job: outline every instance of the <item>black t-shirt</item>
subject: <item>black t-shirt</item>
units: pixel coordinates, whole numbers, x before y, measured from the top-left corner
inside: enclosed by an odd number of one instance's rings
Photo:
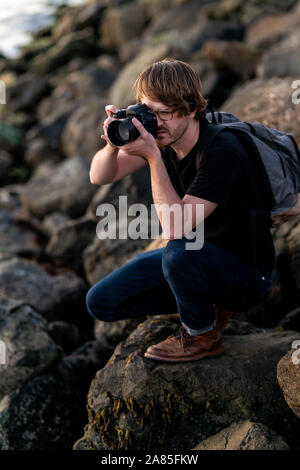
[[[162,157],[172,184],[178,195],[182,198],[186,193],[218,204],[215,210],[204,220],[204,241],[211,243],[232,254],[246,263],[249,267],[254,267],[264,275],[270,276],[274,268],[274,247],[269,225],[265,219],[259,221],[256,236],[257,262],[253,262],[249,212],[239,209],[238,205],[247,201],[249,180],[259,206],[259,187],[255,188],[255,176],[252,172],[246,152],[238,137],[228,131],[224,131],[217,135],[213,142],[203,154],[198,171],[196,167],[196,157],[197,149],[205,140],[205,132],[210,123],[206,118],[200,122],[200,132],[198,142],[184,158],[178,160],[175,151],[170,147],[161,148]]]

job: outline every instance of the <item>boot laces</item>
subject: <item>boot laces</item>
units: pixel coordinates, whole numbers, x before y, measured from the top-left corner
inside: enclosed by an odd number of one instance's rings
[[[192,336],[189,335],[183,326],[184,325],[177,325],[172,336],[176,337],[176,338],[180,339],[181,344],[183,352],[185,352],[184,346],[185,342],[187,345],[192,343]]]

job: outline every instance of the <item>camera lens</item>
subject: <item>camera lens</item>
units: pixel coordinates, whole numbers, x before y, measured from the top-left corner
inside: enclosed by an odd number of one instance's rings
[[[127,118],[125,119],[112,121],[109,125],[107,130],[108,136],[113,145],[121,146],[126,144],[131,141],[135,140],[139,135],[139,133],[131,121],[131,118]]]
[[[130,136],[129,128],[128,127],[126,123],[122,122],[119,122],[121,123],[117,126],[116,131],[117,134],[119,139],[124,142],[129,140]]]

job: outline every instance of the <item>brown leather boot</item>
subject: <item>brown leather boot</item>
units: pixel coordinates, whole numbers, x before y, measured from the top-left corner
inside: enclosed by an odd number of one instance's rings
[[[172,335],[171,335],[165,340],[155,345],[149,346],[144,355],[145,357],[163,362],[176,362],[193,361],[208,357],[218,357],[222,355],[224,351],[224,348],[222,338],[222,334],[227,323],[233,312],[215,306],[217,317],[216,325],[214,329],[201,335],[192,336],[188,334],[182,325],[178,325]]]
[[[224,330],[229,320],[234,313],[235,312],[220,307],[214,304],[215,309],[216,313],[216,328],[218,333],[218,337],[221,338]]]

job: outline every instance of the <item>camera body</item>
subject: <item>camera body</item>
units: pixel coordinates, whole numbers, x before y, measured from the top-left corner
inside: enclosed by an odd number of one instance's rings
[[[132,123],[132,118],[134,117],[139,120],[148,132],[155,138],[157,137],[157,119],[155,113],[150,110],[146,105],[142,104],[130,105],[127,109],[122,109],[113,115],[117,120],[110,123],[107,129],[107,133],[110,140],[115,146],[122,146],[138,138],[140,134],[136,128]]]

